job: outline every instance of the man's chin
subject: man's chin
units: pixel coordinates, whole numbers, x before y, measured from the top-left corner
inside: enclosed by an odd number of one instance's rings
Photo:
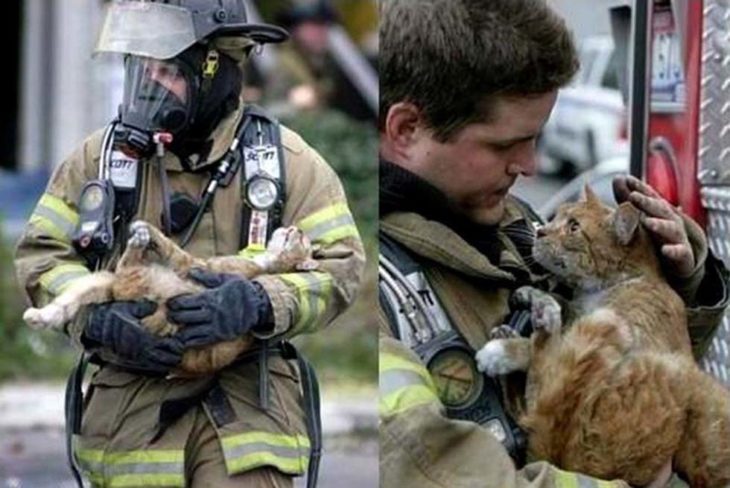
[[[505,211],[504,201],[502,198],[496,205],[479,207],[473,207],[466,210],[465,215],[473,222],[482,225],[496,225],[503,219]]]

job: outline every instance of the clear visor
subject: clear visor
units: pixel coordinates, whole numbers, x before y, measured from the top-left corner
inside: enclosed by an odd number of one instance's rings
[[[122,106],[122,121],[143,130],[154,132],[161,131],[175,133],[184,128],[190,115],[192,102],[190,73],[177,63],[144,57],[130,56],[126,63],[124,98]]]
[[[193,19],[190,10],[167,4],[140,2],[113,3],[109,8],[94,53],[112,53],[129,54],[159,59],[168,59],[175,56],[196,42]]]

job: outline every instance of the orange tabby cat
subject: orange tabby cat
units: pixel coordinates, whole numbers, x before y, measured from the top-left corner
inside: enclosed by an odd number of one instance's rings
[[[683,303],[663,277],[651,238],[640,224],[639,211],[626,202],[615,211],[603,205],[586,187],[586,201],[563,206],[554,220],[538,231],[534,252],[535,259],[576,291],[571,305],[573,321],[562,327],[560,306],[552,296],[528,286],[516,290],[516,300],[531,303],[535,332],[530,339],[512,337],[492,340],[476,355],[480,369],[492,375],[527,369],[526,411],[518,421],[528,433],[530,453],[563,468],[605,479],[622,479],[637,487],[650,483],[671,458],[674,470],[684,476],[694,488],[730,487],[730,392],[694,365]],[[501,327],[494,335],[504,337],[505,332]]]
[[[317,263],[311,257],[311,246],[305,235],[294,227],[280,228],[274,232],[265,252],[251,259],[236,256],[214,257],[205,260],[193,257],[161,233],[158,228],[138,220],[130,226],[130,236],[127,247],[120,259],[114,273],[106,271],[96,272],[78,280],[46,306],[40,309],[30,308],[25,312],[23,318],[32,328],[50,328],[61,329],[76,316],[82,306],[101,302],[147,299],[158,303],[158,308],[153,314],[142,319],[142,324],[152,333],[162,336],[174,334],[179,326],[167,322],[165,302],[172,297],[204,290],[200,285],[185,278],[191,268],[203,268],[213,272],[236,274],[245,278],[251,278],[263,274],[315,269]],[[212,373],[229,364],[252,344],[253,338],[248,334],[242,338],[202,348],[191,348],[185,351],[177,373],[183,375],[200,375]]]

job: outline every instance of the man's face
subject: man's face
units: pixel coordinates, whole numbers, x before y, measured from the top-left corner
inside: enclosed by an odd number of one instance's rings
[[[181,69],[172,62],[153,59],[149,58],[146,60],[145,73],[147,78],[159,84],[173,94],[183,103],[187,102],[187,81]]]
[[[525,98],[499,98],[494,107],[494,116],[489,123],[473,123],[466,126],[445,143],[437,141],[430,129],[419,126],[414,134],[414,142],[409,151],[411,164],[407,167],[442,191],[458,210],[474,222],[485,225],[496,225],[503,217],[505,196],[519,175],[534,175],[536,167],[536,139],[551,111],[556,99],[557,90],[543,95]]]

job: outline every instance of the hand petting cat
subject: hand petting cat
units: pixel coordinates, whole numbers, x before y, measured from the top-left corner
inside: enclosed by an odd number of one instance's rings
[[[628,200],[643,212],[641,218],[645,228],[649,231],[653,238],[659,245],[664,264],[673,275],[679,278],[686,278],[692,275],[696,268],[695,256],[682,218],[678,209],[673,206],[651,187],[633,176],[618,176],[613,181],[613,189],[615,198],[618,204]]]

